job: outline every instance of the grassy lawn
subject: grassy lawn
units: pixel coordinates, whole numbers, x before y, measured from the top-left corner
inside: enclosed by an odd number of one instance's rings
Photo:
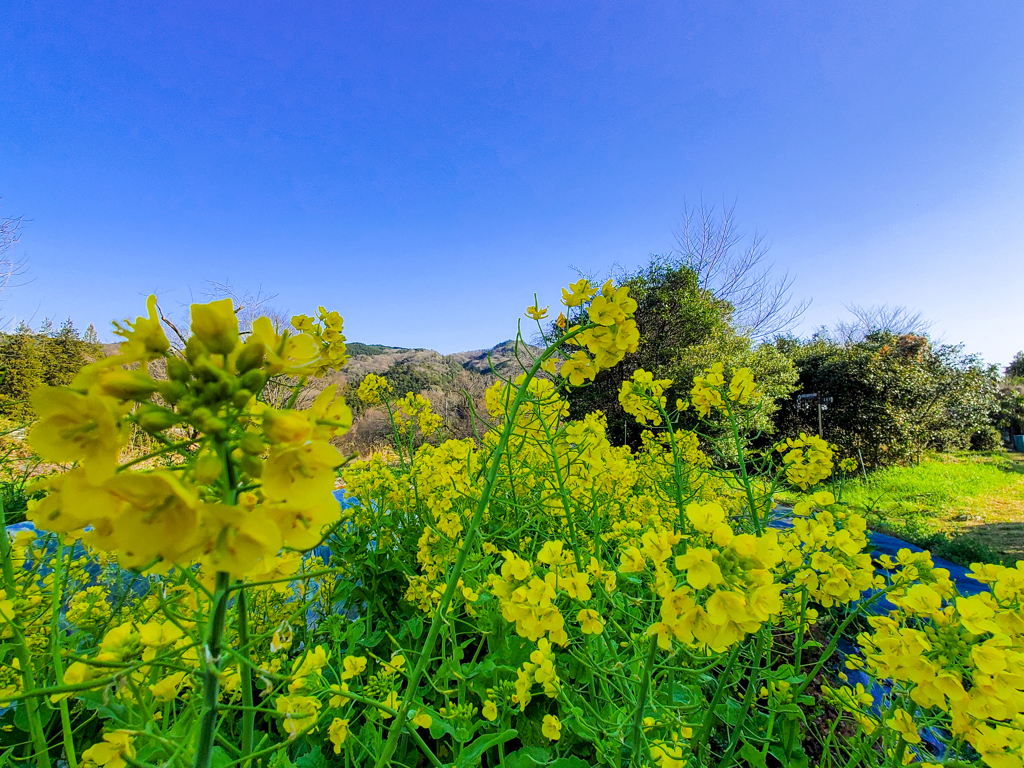
[[[930,549],[938,555],[963,564],[981,560],[1011,564],[1024,557],[1024,453],[995,452],[928,455],[918,466],[892,468],[869,474],[867,483],[860,480],[846,482],[842,499],[867,517],[870,527]]]

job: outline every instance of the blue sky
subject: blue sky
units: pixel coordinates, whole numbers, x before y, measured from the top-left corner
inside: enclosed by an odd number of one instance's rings
[[[742,229],[767,233],[776,267],[795,275],[794,296],[813,300],[801,330],[836,320],[846,304],[905,304],[935,321],[933,333],[1003,365],[1024,345],[1024,57],[1020,52],[1024,7],[1020,2],[699,3],[477,2],[421,3],[259,2],[8,2],[0,53],[0,215],[30,218],[14,255],[27,258],[33,282],[7,291],[0,312],[7,318],[72,317],[80,327],[140,313],[150,291],[172,310],[204,294],[210,279],[278,294],[274,304],[291,313],[323,305],[343,312],[349,339],[452,351],[489,346],[510,336],[534,291],[552,305],[575,267],[602,274],[615,263],[630,268],[670,249],[684,204],[734,202]]]

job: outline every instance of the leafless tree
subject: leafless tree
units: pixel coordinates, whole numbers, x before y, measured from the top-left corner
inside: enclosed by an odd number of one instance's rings
[[[227,298],[232,299],[239,321],[240,329],[243,333],[247,333],[251,330],[253,322],[259,317],[264,316],[268,317],[274,325],[275,330],[279,333],[284,329],[290,327],[290,317],[284,312],[272,306],[272,302],[277,298],[278,294],[267,294],[260,285],[254,290],[239,291],[227,283],[215,281],[208,281],[206,294],[209,299],[216,300]]]
[[[852,304],[845,306],[854,319],[838,321],[831,333],[835,340],[842,344],[853,344],[863,340],[873,332],[886,332],[898,335],[924,335],[934,323],[924,319],[921,313],[912,311],[904,306],[877,305],[867,306]]]
[[[23,222],[23,218],[0,217],[0,297],[8,287],[14,287],[18,278],[24,275],[27,268],[27,264],[25,258],[17,259],[13,258],[10,253],[21,237],[20,229]]]
[[[738,230],[734,217],[734,206],[723,206],[720,214],[711,206],[702,204],[697,208],[684,207],[681,223],[675,232],[678,249],[672,257],[697,272],[701,289],[710,291],[718,298],[729,302],[734,308],[733,318],[738,327],[755,339],[766,339],[790,330],[808,308],[809,301],[804,300],[792,305],[790,293],[793,283],[788,271],[776,279],[771,275],[773,264],[766,261],[769,248],[764,235],[756,232],[744,245],[744,234]]]

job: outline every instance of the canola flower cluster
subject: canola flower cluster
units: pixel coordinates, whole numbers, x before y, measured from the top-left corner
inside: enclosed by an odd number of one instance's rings
[[[601,370],[611,368],[620,362],[627,353],[635,352],[639,341],[639,334],[633,315],[637,307],[636,301],[630,297],[628,286],[615,287],[610,279],[599,291],[582,278],[563,291],[562,302],[568,310],[585,307],[585,325],[578,323],[565,327],[565,338],[569,344],[580,348],[561,364],[559,374],[570,386],[580,386],[594,379]],[[560,314],[560,328],[568,323],[564,316]]]
[[[349,766],[471,764],[645,765],[660,768],[757,765],[958,765],[1022,768],[1024,713],[1024,567],[975,566],[972,575],[987,591],[965,597],[925,552],[872,560],[864,519],[842,505],[839,484],[824,489],[834,457],[827,443],[803,436],[750,459],[735,416],[760,400],[750,371],[716,364],[694,380],[689,402],[667,407],[668,382],[638,370],[620,390],[620,405],[646,428],[640,448],[611,445],[603,413],[571,420],[565,390],[588,382],[573,361],[595,371],[627,351],[634,306],[625,288],[577,282],[562,294],[578,323],[555,322],[579,347],[557,368],[558,341],[519,375],[497,381],[484,395],[489,425],[477,440],[439,440],[440,421],[415,394],[396,399],[386,378],[368,375],[356,396],[392,414],[400,461],[380,454],[345,465],[330,440],[352,423],[343,399],[329,386],[306,410],[264,402],[264,385],[276,375],[295,383],[344,363],[340,316],[293,319],[294,334],[259,321],[244,335],[227,303],[193,306],[193,335],[180,356],[171,351],[151,300],[149,316],[124,325],[118,359],[92,365],[68,388],[39,392],[41,418],[30,437],[43,459],[73,466],[51,477],[30,515],[47,539],[27,531],[7,541],[0,621],[5,643],[0,698],[18,707],[23,752],[45,768],[51,756],[75,767],[289,765],[310,761]],[[742,474],[719,470],[688,419],[717,411],[732,425]],[[155,436],[156,448],[143,460],[118,458],[130,428]],[[771,490],[786,484],[802,491],[788,524],[771,511]],[[819,686],[837,719],[824,735],[814,724],[829,714],[810,686]],[[842,665],[835,649],[853,635],[861,652]],[[333,494],[337,471],[352,505],[343,514]],[[870,612],[884,598],[893,608],[880,616]],[[854,669],[868,681],[845,685]],[[165,364],[166,380],[148,366]]]
[[[243,575],[285,546],[304,550],[318,543],[323,526],[340,518],[340,508],[333,496],[334,472],[343,459],[329,440],[351,426],[351,412],[333,385],[323,390],[306,411],[271,407],[257,399],[267,382],[274,376],[313,376],[345,363],[341,318],[320,308],[320,320],[300,315],[292,322],[306,331],[278,333],[267,318],[258,318],[244,342],[230,298],[192,306],[192,334],[180,355],[172,353],[151,296],[148,316],[118,327],[125,340],[116,354],[86,366],[68,387],[41,386],[31,396],[40,419],[29,435],[30,443],[44,461],[77,466],[44,481],[47,497],[30,509],[29,518],[40,528],[82,538],[90,547],[116,553],[122,567],[150,569],[201,562],[207,570]],[[140,472],[117,463],[133,426],[195,461]],[[158,359],[166,366],[167,379],[156,380],[149,368]]]
[[[915,746],[922,744],[921,729],[938,722],[951,731],[950,748],[958,752],[974,749],[985,763],[996,768],[1020,766],[1024,748],[1024,561],[1015,567],[975,564],[971,576],[992,589],[973,596],[958,595],[947,571],[935,567],[927,554],[900,550],[895,562],[886,556],[882,565],[891,572],[887,579],[894,588],[889,597],[898,608],[886,615],[869,618],[871,630],[857,636],[864,657],[851,665],[868,671],[875,679],[892,681],[895,688],[894,704],[883,723],[900,732],[905,743]],[[881,726],[883,717],[865,708],[863,698],[844,703],[869,734]]]

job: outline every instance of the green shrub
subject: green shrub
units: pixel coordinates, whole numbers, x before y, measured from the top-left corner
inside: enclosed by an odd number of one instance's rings
[[[998,429],[990,425],[985,425],[970,436],[970,449],[976,451],[989,451],[999,449],[1002,445],[1002,437]]]

